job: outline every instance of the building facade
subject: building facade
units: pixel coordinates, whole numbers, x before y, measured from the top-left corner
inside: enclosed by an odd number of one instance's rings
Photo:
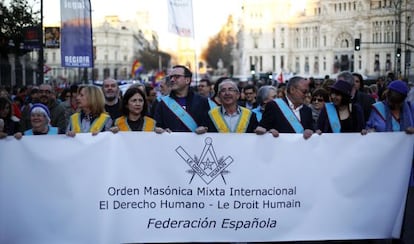
[[[152,31],[140,28],[136,21],[120,21],[119,16],[107,16],[103,22],[95,24],[93,30],[94,60],[94,69],[89,69],[67,68],[61,66],[60,48],[44,48],[44,56],[45,64],[52,69],[45,75],[45,80],[49,82],[54,81],[58,83],[75,83],[87,80],[90,81],[103,80],[108,77],[111,77],[120,80],[132,79],[131,72],[133,63],[137,59],[139,51],[146,48],[158,49],[158,36]]]
[[[253,67],[256,73],[291,73],[305,76],[322,77],[326,75],[333,76],[341,71],[347,70],[374,77],[386,75],[391,72],[405,77],[413,74],[410,51],[414,44],[412,29],[414,12],[414,0],[306,0],[301,8],[294,6],[291,1],[277,0],[244,0],[242,10],[237,37],[238,42],[233,56],[235,72],[240,75],[248,75]],[[355,39],[360,39],[360,51],[355,50]]]

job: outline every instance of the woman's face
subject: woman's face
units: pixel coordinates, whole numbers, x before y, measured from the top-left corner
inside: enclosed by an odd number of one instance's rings
[[[135,93],[128,101],[128,107],[129,113],[135,115],[139,115],[142,113],[144,104],[144,98],[139,93]]]
[[[39,112],[33,113],[32,111],[31,115],[30,120],[31,118],[31,123],[32,127],[34,130],[39,129],[43,129],[47,127],[48,123],[48,121],[46,117],[43,113],[37,113]]]
[[[394,105],[399,105],[403,103],[405,99],[405,97],[404,95],[399,93],[392,90],[388,90],[387,93],[387,100],[391,107],[396,106]]]
[[[275,99],[276,97],[277,99],[277,92],[275,90],[271,89],[269,91],[268,97],[262,102],[265,104]]]
[[[336,106],[340,106],[342,102],[342,95],[339,93],[333,90],[332,90],[330,95],[332,103]]]
[[[7,118],[7,117],[9,114],[11,107],[10,109],[10,104],[5,104],[4,108],[2,109],[0,109],[0,118]]]
[[[85,89],[81,89],[78,95],[77,96],[76,101],[77,99],[78,108],[84,109],[89,107],[88,100],[88,95]]]
[[[325,102],[322,96],[314,96],[312,99],[312,103],[315,109],[319,110],[324,106]]]

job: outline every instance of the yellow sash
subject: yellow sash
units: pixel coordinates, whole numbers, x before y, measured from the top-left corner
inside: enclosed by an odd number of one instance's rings
[[[228,133],[232,132],[223,117],[220,111],[221,107],[215,107],[209,111],[209,115],[216,127],[219,133]],[[241,107],[240,106],[241,112],[241,114],[238,122],[236,128],[236,133],[245,133],[247,129],[250,119],[252,112],[248,109]]]
[[[115,122],[115,126],[119,127],[120,131],[131,131],[131,129],[128,124],[126,116],[120,116]],[[144,122],[142,131],[154,131],[155,127],[155,120],[147,116],[144,116]]]
[[[103,128],[105,125],[105,124],[110,117],[107,113],[101,113],[99,117],[93,122],[88,131],[89,132],[100,132]],[[82,133],[81,128],[80,113],[76,113],[71,116],[71,122],[72,130],[76,133]]]

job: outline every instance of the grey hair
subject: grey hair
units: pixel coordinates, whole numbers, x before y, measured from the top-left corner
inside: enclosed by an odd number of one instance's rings
[[[257,93],[257,95],[256,100],[259,105],[262,105],[264,101],[268,98],[270,91],[273,90],[276,92],[277,92],[277,88],[271,85],[266,85],[261,87],[260,87]]]
[[[352,73],[348,71],[344,71],[340,73],[339,73],[337,77],[337,80],[342,80],[350,84],[352,88],[354,85],[354,77]]]
[[[222,86],[225,84],[231,84],[232,88],[234,88],[239,94],[240,92],[240,91],[236,83],[231,79],[227,79],[223,80],[219,85],[218,87],[218,91],[219,93],[222,89]]]
[[[286,89],[286,91],[289,95],[290,93],[290,88],[293,87],[297,87],[300,81],[306,79],[303,77],[299,76],[295,76],[291,78],[290,78],[287,84]]]

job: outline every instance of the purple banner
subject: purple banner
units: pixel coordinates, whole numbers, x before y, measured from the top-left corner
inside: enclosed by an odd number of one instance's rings
[[[91,5],[89,0],[61,0],[61,20],[62,24],[61,33],[61,63],[62,67],[93,67],[93,48],[92,37],[91,14]]]

